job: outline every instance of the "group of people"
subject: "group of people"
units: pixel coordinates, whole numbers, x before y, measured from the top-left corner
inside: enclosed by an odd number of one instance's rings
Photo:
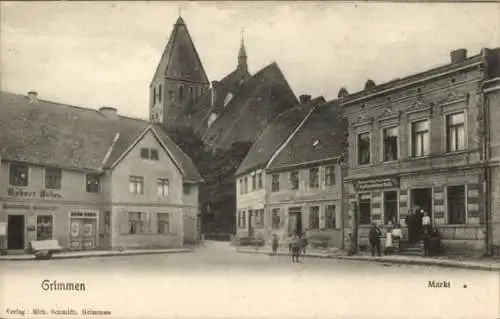
[[[307,245],[307,239],[304,233],[300,234],[295,232],[290,236],[289,247],[289,251],[292,257],[292,262],[299,262],[300,253],[305,254]],[[272,241],[272,254],[276,256],[279,246],[279,242],[278,237],[274,233]]]
[[[416,244],[423,241],[424,251],[424,255],[427,256],[438,253],[439,247],[439,234],[436,228],[432,227],[431,219],[427,212],[422,209],[418,209],[414,212],[410,210],[408,215],[405,221],[408,228],[408,244]],[[377,224],[372,224],[369,234],[369,240],[371,247],[372,256],[375,256],[375,252],[379,257],[381,254],[381,242],[382,233]],[[386,238],[386,249],[392,246],[392,242],[394,241],[398,242],[398,249],[400,241],[404,238],[400,224],[396,224],[392,230],[388,230]]]

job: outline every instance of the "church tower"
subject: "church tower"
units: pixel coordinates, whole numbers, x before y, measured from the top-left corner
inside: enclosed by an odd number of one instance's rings
[[[242,36],[241,41],[241,45],[239,50],[238,59],[237,69],[243,73],[248,73],[247,55],[245,47],[243,35]]]
[[[208,90],[210,85],[199,56],[188,31],[183,19],[179,15],[156,70],[150,85],[150,121],[161,124],[165,129],[172,125],[185,106],[191,103]]]

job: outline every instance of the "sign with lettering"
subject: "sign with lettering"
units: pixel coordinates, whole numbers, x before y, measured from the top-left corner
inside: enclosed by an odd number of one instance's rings
[[[14,197],[33,198],[50,199],[54,199],[63,198],[60,194],[50,190],[47,190],[43,189],[38,191],[36,190],[31,190],[11,187],[7,189],[7,193],[9,197]]]
[[[372,179],[363,180],[359,180],[355,182],[357,191],[366,191],[379,189],[394,188],[399,188],[399,177],[397,176],[392,176],[390,177],[384,177]]]

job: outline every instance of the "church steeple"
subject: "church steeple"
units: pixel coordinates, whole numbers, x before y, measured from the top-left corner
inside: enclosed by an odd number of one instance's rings
[[[247,55],[245,46],[244,41],[244,30],[242,30],[241,41],[241,43],[238,56],[238,65],[237,69],[241,71],[247,72],[248,70],[247,59]]]

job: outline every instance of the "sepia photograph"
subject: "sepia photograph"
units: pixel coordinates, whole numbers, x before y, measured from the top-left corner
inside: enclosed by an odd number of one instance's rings
[[[199,319],[272,319],[401,318],[500,319],[500,2],[492,1],[55,1],[0,1],[0,319],[115,319]]]

